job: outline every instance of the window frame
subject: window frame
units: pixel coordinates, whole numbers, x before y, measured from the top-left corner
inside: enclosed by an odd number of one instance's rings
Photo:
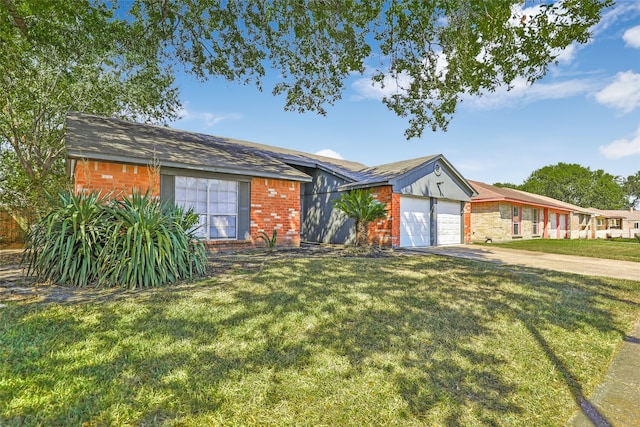
[[[539,235],[540,233],[540,225],[541,209],[537,208],[533,208],[532,211],[532,234],[535,235]]]
[[[512,236],[522,236],[521,222],[522,208],[518,205],[512,205]]]
[[[210,241],[231,241],[239,239],[239,209],[240,207],[239,182],[234,180],[215,178],[197,177],[180,175],[176,175],[174,185],[174,204],[188,208],[192,207],[199,218],[199,223],[197,227],[196,234],[201,238]],[[216,231],[223,231],[224,236],[212,236],[211,228],[214,223],[213,218],[222,218],[225,217],[233,217],[233,225],[229,224],[226,228],[220,228],[216,227]],[[224,202],[228,205],[233,204],[233,213],[229,210],[223,213],[218,207],[217,211],[212,210],[212,204],[219,205]],[[206,200],[201,200],[197,197],[200,193],[199,182],[204,182],[206,187]],[[185,190],[184,199],[179,197],[178,185],[181,180],[185,181],[184,190]],[[222,182],[224,185],[233,184],[234,191],[223,191],[219,189]],[[220,197],[222,193],[230,194],[234,194],[233,201],[230,202],[228,196],[226,201],[222,202]],[[213,196],[212,187],[215,182],[216,185],[215,196],[215,202]],[[189,200],[190,193],[195,193],[195,200]],[[194,184],[192,189],[189,185],[189,180],[193,180]],[[227,231],[233,230],[233,235]],[[202,206],[206,212],[203,212]]]

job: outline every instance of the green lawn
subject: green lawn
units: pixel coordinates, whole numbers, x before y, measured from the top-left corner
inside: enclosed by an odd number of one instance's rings
[[[118,292],[107,300],[77,303],[6,303],[0,310],[0,426],[43,425],[168,425],[179,426],[226,425],[517,425],[524,426],[563,425],[577,408],[576,401],[589,394],[602,379],[610,360],[640,312],[640,282],[585,277],[432,256],[401,256],[386,258],[297,258],[269,261],[261,270],[246,271],[241,264],[225,275],[191,284],[136,292]]]
[[[626,239],[626,241],[616,240],[597,239],[593,240],[575,239],[567,240],[545,239],[534,239],[530,240],[516,240],[508,242],[494,243],[487,244],[481,243],[477,245],[498,245],[502,247],[540,252],[559,254],[584,256],[588,257],[619,260],[640,262],[640,245],[637,240]]]

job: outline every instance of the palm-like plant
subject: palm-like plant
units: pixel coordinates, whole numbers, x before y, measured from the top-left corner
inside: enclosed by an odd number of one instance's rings
[[[367,244],[368,225],[372,221],[386,217],[387,213],[386,204],[375,200],[371,192],[363,189],[356,189],[343,194],[339,198],[333,201],[334,207],[344,213],[349,217],[354,219],[356,232],[356,246]]]

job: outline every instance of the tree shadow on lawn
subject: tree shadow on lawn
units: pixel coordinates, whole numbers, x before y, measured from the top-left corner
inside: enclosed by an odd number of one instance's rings
[[[322,402],[347,387],[367,388],[367,378],[377,378],[372,387],[392,390],[405,404],[395,412],[396,422],[421,420],[428,423],[498,425],[509,419],[535,419],[534,409],[518,396],[525,373],[513,376],[507,372],[544,362],[535,360],[511,361],[512,348],[499,349],[503,334],[522,333],[524,347],[536,357],[546,357],[564,384],[563,394],[570,394],[579,405],[586,400],[578,377],[566,367],[565,358],[548,338],[552,329],[579,333],[586,327],[621,336],[625,333],[602,304],[609,299],[638,308],[638,303],[621,296],[624,291],[596,279],[581,280],[575,276],[510,267],[506,269],[437,257],[422,256],[391,259],[339,261],[302,259],[272,263],[257,277],[131,295],[131,300],[60,306],[42,306],[42,310],[16,310],[13,319],[7,315],[3,333],[8,354],[2,370],[11,385],[1,388],[0,420],[7,424],[81,424],[88,421],[100,424],[154,424],[181,418],[227,420],[248,423],[254,410],[275,418],[283,401],[297,407],[289,415],[299,422],[336,424],[345,421],[354,407],[368,407],[367,397],[360,395],[327,411]],[[376,423],[383,419],[382,408],[375,408],[355,422]],[[24,399],[27,394],[38,394],[34,400]],[[502,331],[498,322],[511,325]],[[325,366],[318,360],[332,360]]]

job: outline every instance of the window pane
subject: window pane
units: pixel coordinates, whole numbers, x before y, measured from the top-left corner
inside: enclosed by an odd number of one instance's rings
[[[187,177],[175,177],[175,198],[176,204],[194,208],[196,212],[200,214],[200,223],[203,227],[197,231],[198,235],[210,239],[235,239],[237,235],[237,223],[238,198],[237,193],[238,183],[234,181],[227,181],[216,179],[210,179]]]

